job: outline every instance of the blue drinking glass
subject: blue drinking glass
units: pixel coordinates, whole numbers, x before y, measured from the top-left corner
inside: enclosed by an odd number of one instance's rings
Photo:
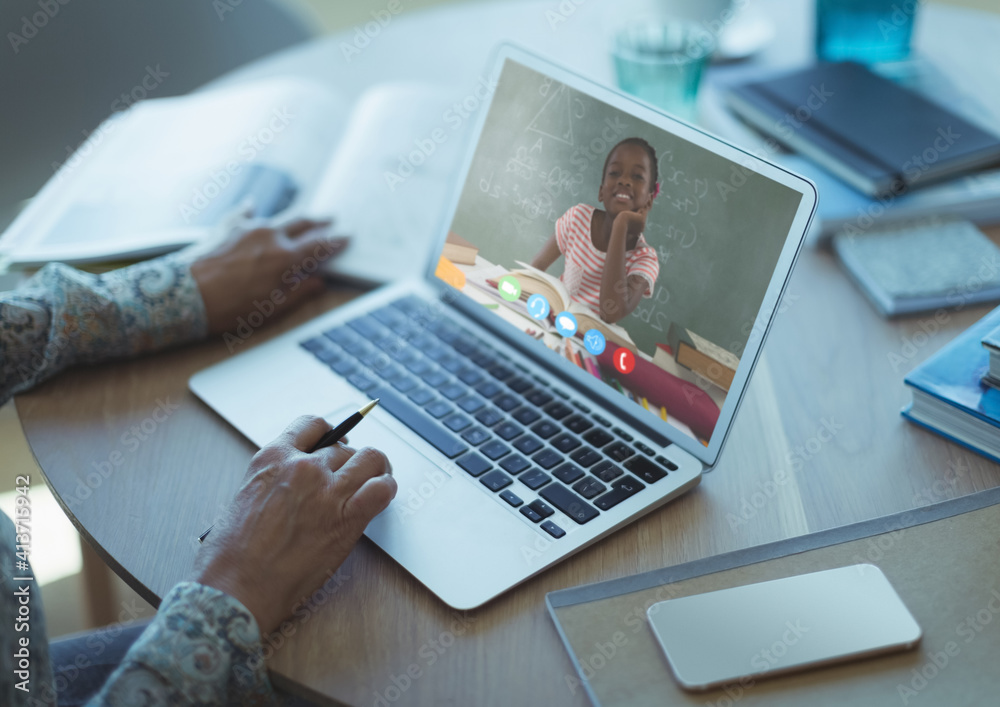
[[[907,59],[909,53],[915,15],[919,6],[919,0],[816,0],[816,55],[822,61],[840,61],[851,60],[867,64]]]
[[[662,22],[654,21],[633,22],[620,29],[614,39],[612,54],[619,86],[624,90],[651,104],[658,106],[689,120],[694,120],[696,97],[703,69],[715,49],[715,38],[696,23],[677,20]]]

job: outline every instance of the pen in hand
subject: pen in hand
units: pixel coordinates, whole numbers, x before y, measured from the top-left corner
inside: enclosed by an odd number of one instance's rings
[[[376,399],[371,401],[322,436],[315,446],[308,453],[313,453],[321,449],[332,445],[345,436],[349,432],[378,404],[380,399]],[[199,536],[199,542],[203,542],[214,527],[214,523],[204,533]]]

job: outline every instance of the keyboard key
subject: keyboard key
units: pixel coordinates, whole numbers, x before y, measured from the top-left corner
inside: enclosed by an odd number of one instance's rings
[[[575,493],[560,484],[551,484],[539,491],[540,496],[566,515],[579,524],[585,524],[599,515],[598,511],[586,501]]]
[[[634,474],[647,483],[651,484],[667,476],[667,472],[660,466],[644,456],[636,455],[629,459],[623,464],[624,468]]]
[[[324,363],[331,366],[344,358],[344,355],[342,351],[330,345],[329,349],[324,349],[320,351],[314,352],[314,356],[319,360]]]
[[[345,377],[355,373],[358,369],[356,362],[351,359],[345,358],[331,365],[331,369],[340,375]]]
[[[478,412],[475,417],[482,424],[488,427],[492,426],[503,419],[503,415],[491,406],[483,409]]]
[[[502,381],[513,375],[514,371],[502,365],[495,365],[487,371],[496,379]]]
[[[533,432],[543,439],[547,439],[561,430],[557,424],[549,420],[542,420],[534,425],[531,429]]]
[[[541,528],[555,539],[558,539],[565,536],[566,532],[553,522],[548,519],[541,524]]]
[[[518,438],[514,443],[514,447],[525,454],[531,454],[540,449],[544,446],[542,442],[531,435],[527,434]]]
[[[585,413],[590,413],[591,409],[585,405],[577,401],[572,401],[572,405],[579,410]]]
[[[610,427],[611,424],[609,420],[597,414],[593,414],[592,417],[593,420],[605,427]]]
[[[602,483],[596,479],[589,476],[573,485],[572,489],[585,498],[590,499],[605,491],[607,487]]]
[[[643,443],[638,441],[633,444],[638,450],[647,455],[651,457],[655,455],[655,450]]]
[[[390,382],[392,386],[401,393],[405,394],[415,389],[418,385],[417,380],[411,376],[407,375],[402,375]]]
[[[360,390],[365,391],[374,387],[380,383],[379,381],[362,373],[356,373],[348,377],[347,381]]]
[[[453,408],[447,403],[443,401],[439,401],[430,405],[425,408],[428,413],[434,417],[439,419],[452,412]]]
[[[497,407],[506,412],[508,412],[516,408],[520,405],[520,400],[517,396],[510,394],[504,394],[495,398],[493,402]]]
[[[480,451],[492,460],[496,460],[501,458],[510,452],[510,448],[499,441],[493,440],[483,445]]]
[[[470,395],[461,399],[458,403],[458,407],[471,414],[476,412],[485,406],[486,402],[480,397],[474,395]]]
[[[314,354],[322,351],[331,350],[329,339],[328,340],[323,337],[314,337],[314,338],[301,341],[299,345],[306,350]]]
[[[529,467],[530,467],[530,462],[520,455],[515,454],[506,457],[504,460],[500,462],[500,466],[511,474],[516,475]]]
[[[391,306],[386,306],[372,312],[372,316],[381,323],[392,329],[404,325],[408,324],[407,317],[399,310]]]
[[[584,472],[577,466],[569,462],[565,462],[552,471],[552,475],[566,484],[570,484],[584,476]]]
[[[409,393],[407,397],[416,404],[422,406],[426,404],[435,398],[433,392],[426,388],[417,388],[417,389]]]
[[[519,512],[533,522],[536,523],[540,522],[542,518],[538,513],[528,506],[523,506]]]
[[[512,479],[501,471],[497,470],[493,470],[480,478],[480,482],[492,491],[496,492],[501,490],[508,486],[512,483]]]
[[[627,442],[633,442],[633,436],[624,430],[618,427],[613,427],[611,431]]]
[[[590,470],[592,474],[603,481],[609,483],[624,473],[621,469],[609,461],[605,460],[599,463]]]
[[[421,376],[437,370],[434,366],[425,360],[420,359],[416,359],[407,363],[406,367],[410,372],[418,376]]]
[[[558,450],[563,453],[568,453],[580,446],[580,441],[571,435],[563,433],[550,440],[549,443]]]
[[[422,376],[423,381],[429,386],[433,388],[437,388],[439,387],[449,380],[449,376],[445,372],[438,370],[431,370],[431,371]]]
[[[535,511],[541,518],[546,518],[554,514],[554,510],[540,499],[536,499],[536,500],[528,504],[528,507]]]
[[[467,356],[475,351],[475,346],[472,342],[465,338],[461,338],[453,342],[453,347],[462,354]]]
[[[486,398],[492,398],[504,389],[494,381],[488,380],[480,385],[475,389],[479,394]]]
[[[522,505],[523,503],[522,499],[515,494],[511,490],[506,490],[500,493],[500,497],[506,502],[513,507],[516,508]]]
[[[522,424],[528,425],[539,419],[540,415],[533,407],[524,406],[517,409],[512,415],[513,418]]]
[[[451,354],[453,355],[447,355],[438,360],[439,365],[447,371],[451,373],[457,373],[467,365],[467,362],[459,356]]]
[[[443,420],[443,424],[454,432],[460,432],[470,426],[472,422],[469,418],[460,414],[456,413]]]
[[[522,484],[535,491],[551,481],[551,477],[550,477],[539,469],[531,469],[519,477]]]
[[[593,423],[586,418],[580,415],[573,415],[562,422],[572,433],[581,434],[589,429],[593,427]]]
[[[457,460],[458,465],[474,477],[479,476],[488,470],[492,468],[492,463],[475,452],[469,452]]]
[[[615,506],[634,495],[643,489],[644,485],[637,480],[630,477],[626,477],[613,483],[610,491],[599,497],[593,502],[598,508],[605,511]]]
[[[439,389],[439,393],[444,397],[451,400],[454,400],[462,396],[466,393],[467,389],[466,387],[456,382],[452,382]]]
[[[571,454],[570,458],[575,462],[584,468],[588,468],[604,458],[598,452],[588,447],[582,447]]]
[[[366,315],[350,321],[347,324],[365,339],[372,340],[386,333],[386,331],[382,325],[378,323],[376,319],[370,315]]]
[[[457,378],[464,383],[471,386],[477,385],[484,380],[484,375],[479,369],[469,367],[460,371]]]
[[[474,446],[477,446],[491,437],[490,433],[483,428],[476,426],[469,429],[462,433],[462,438],[470,444]]]
[[[596,428],[584,434],[583,439],[596,448],[600,448],[611,442],[614,438],[611,434],[599,428]]]
[[[620,462],[634,455],[635,453],[629,446],[621,442],[615,442],[604,448],[604,453],[613,459]]]
[[[497,426],[494,431],[500,438],[508,441],[518,436],[523,432],[524,429],[512,422],[508,421]]]
[[[670,460],[665,457],[661,455],[656,457],[654,460],[666,468],[670,471],[675,471],[678,469],[677,465]]]
[[[331,341],[341,346],[347,343],[351,343],[359,340],[356,334],[346,325],[343,325],[324,332],[324,336]]]
[[[552,401],[554,397],[542,390],[536,390],[527,394],[526,398],[528,402],[538,407],[542,407]]]
[[[551,449],[544,449],[532,457],[532,460],[541,467],[546,470],[551,468],[562,462],[564,458],[553,450]],[[518,446],[516,442],[514,446]]]
[[[564,418],[572,412],[572,408],[565,404],[559,401],[555,401],[544,407],[543,410],[550,416],[557,420]]]
[[[509,388],[518,393],[523,393],[532,387],[532,383],[531,380],[521,376],[515,376],[506,381],[506,384]]]
[[[374,397],[380,398],[380,407],[394,416],[447,457],[453,459],[467,450],[468,446],[427,416],[422,409],[418,407],[389,387],[383,384],[370,393]]]

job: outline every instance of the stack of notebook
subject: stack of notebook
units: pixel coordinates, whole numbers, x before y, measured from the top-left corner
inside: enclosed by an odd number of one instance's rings
[[[1000,307],[991,312],[906,376],[903,382],[912,388],[912,404],[901,412],[905,417],[923,426],[996,461],[1000,461],[1000,378],[997,374],[1000,370]]]

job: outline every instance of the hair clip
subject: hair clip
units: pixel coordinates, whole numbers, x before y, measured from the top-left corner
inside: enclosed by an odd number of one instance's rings
[[[652,198],[655,199],[660,193],[660,182],[656,182],[655,187],[652,194]]]

